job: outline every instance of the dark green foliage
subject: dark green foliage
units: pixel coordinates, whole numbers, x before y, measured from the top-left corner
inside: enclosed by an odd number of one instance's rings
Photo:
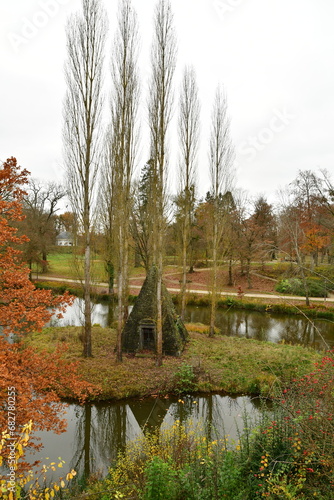
[[[122,343],[124,352],[136,352],[142,348],[140,334],[141,325],[143,322],[152,326],[156,325],[157,313],[156,296],[157,298],[157,286],[158,272],[156,267],[152,266],[147,276],[137,299],[123,330],[123,339]],[[177,316],[172,299],[165,286],[163,284],[162,289],[163,341],[163,353],[170,355],[179,355],[182,351],[185,343],[188,337],[188,334],[181,319]]]
[[[322,279],[323,282],[327,290],[332,291],[334,291],[334,267],[333,265],[329,266],[330,265],[323,265],[321,266],[317,266],[314,270],[315,274]]]
[[[175,499],[175,495],[177,487],[175,480],[175,473],[170,465],[162,460],[158,457],[154,457],[152,461],[147,466],[145,471],[146,481],[146,489],[142,500],[162,500]]]
[[[39,289],[50,289],[56,294],[62,294],[66,291],[68,291],[72,294],[79,297],[83,295],[82,292],[81,288],[77,287],[72,287],[68,284],[64,283],[56,283],[51,281],[49,282],[34,282],[35,287]]]
[[[290,295],[305,296],[306,294],[305,288],[302,280],[298,278],[291,278],[289,279],[285,279],[280,281],[275,287],[276,291]],[[306,283],[309,297],[327,297],[327,291],[328,289],[322,279],[314,278],[307,278]]]
[[[176,392],[180,394],[189,392],[188,393],[193,391],[195,387],[195,375],[192,366],[184,362],[178,369],[175,375],[175,384]]]
[[[73,246],[68,246],[52,245],[54,246],[50,247],[50,254],[61,254],[72,255],[73,253]]]
[[[215,458],[213,463],[212,459],[206,456],[204,460],[198,459],[197,463],[192,464],[192,466],[187,465],[180,469],[176,469],[175,465],[164,461],[160,457],[155,457],[147,465],[145,471],[145,478],[146,488],[142,498],[144,500],[156,500],[160,499],[173,500],[205,500],[222,498],[238,500],[243,500],[249,497],[242,484],[242,469],[237,462],[237,454],[227,451],[223,460]],[[208,460],[207,464],[204,463]]]
[[[194,305],[195,306],[199,306],[206,307],[210,305],[210,301],[209,298],[205,297],[197,296],[199,295],[195,295],[193,296],[188,298],[187,300],[187,304],[190,306]],[[175,299],[178,300],[178,298]]]
[[[34,282],[35,287],[39,289],[50,289],[56,294],[62,294],[66,291],[67,291],[72,295],[76,296],[77,297],[83,297],[83,292],[82,288],[70,286],[70,284],[61,283],[47,282]]]

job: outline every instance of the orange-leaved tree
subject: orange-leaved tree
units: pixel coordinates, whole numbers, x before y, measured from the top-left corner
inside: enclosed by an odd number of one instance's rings
[[[27,182],[29,171],[20,169],[15,158],[9,158],[0,168],[0,295],[0,325],[6,333],[20,334],[40,328],[48,321],[53,313],[52,309],[58,308],[70,303],[72,298],[67,294],[55,298],[50,291],[37,290],[29,279],[29,271],[26,265],[22,260],[22,252],[18,247],[28,239],[24,236],[17,236],[17,222],[23,219],[22,208],[22,198],[25,193],[21,187]]]
[[[60,433],[64,428],[64,423],[60,417],[61,403],[58,395],[82,399],[94,388],[79,379],[76,372],[76,364],[65,362],[61,348],[54,354],[44,352],[40,353],[30,348],[25,348],[23,340],[25,335],[32,331],[40,330],[51,317],[56,309],[62,310],[73,301],[68,293],[61,296],[53,296],[51,290],[37,290],[29,279],[29,269],[22,259],[22,251],[18,248],[28,238],[18,235],[16,224],[22,219],[22,198],[25,194],[22,188],[27,181],[29,171],[20,169],[15,158],[10,158],[0,166],[0,374],[0,403],[4,411],[0,412],[0,429],[5,430],[10,427],[15,435],[19,434],[22,426],[32,419],[35,429],[53,429]],[[13,343],[8,337],[14,333],[17,341]]]

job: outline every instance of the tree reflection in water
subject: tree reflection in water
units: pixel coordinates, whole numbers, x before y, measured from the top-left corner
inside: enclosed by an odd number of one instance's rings
[[[243,424],[243,416],[246,411],[249,418],[254,418],[260,411],[258,399],[248,397],[231,397],[218,395],[198,396],[185,396],[180,397],[150,398],[123,403],[104,403],[92,405],[88,404],[81,406],[70,404],[67,413],[68,417],[68,429],[63,435],[55,435],[52,431],[40,433],[44,446],[43,450],[32,458],[44,460],[46,456],[54,458],[61,456],[66,462],[66,468],[74,468],[77,472],[79,478],[86,477],[93,473],[103,476],[107,474],[109,466],[115,462],[118,453],[125,450],[126,444],[147,432],[158,431],[162,428],[172,426],[177,419],[183,424],[194,427],[209,439],[214,440],[221,438],[228,434],[230,440],[238,440],[238,429],[242,432]],[[62,475],[63,471],[59,469],[55,474]]]
[[[296,344],[310,345],[318,349],[328,349],[328,346],[334,346],[334,335],[333,322],[319,319],[312,321],[304,317],[281,314],[262,313],[253,311],[231,309],[217,309],[216,320],[216,325],[223,335],[250,338],[278,343],[282,341]],[[76,298],[72,307],[67,308],[62,320],[52,320],[52,325],[67,326],[65,325],[81,326],[82,314],[80,305],[83,299]],[[92,324],[99,324],[103,327],[112,325],[116,309],[106,303],[97,303],[93,311]],[[208,307],[187,306],[185,322],[198,323],[209,325],[210,317],[210,312]],[[316,330],[312,329],[315,324]]]

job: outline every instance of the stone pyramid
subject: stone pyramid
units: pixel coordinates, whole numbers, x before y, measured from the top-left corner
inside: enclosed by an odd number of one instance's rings
[[[152,266],[148,273],[139,295],[123,329],[122,342],[122,346],[123,352],[134,353],[145,350],[149,350],[156,351],[156,333],[157,311],[157,302],[156,298],[157,292],[158,271],[156,266]],[[163,347],[163,354],[178,356],[181,353],[188,338],[188,333],[183,323],[176,313],[171,297],[164,284],[162,284]]]

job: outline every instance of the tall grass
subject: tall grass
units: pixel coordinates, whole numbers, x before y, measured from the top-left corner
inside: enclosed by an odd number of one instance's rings
[[[201,429],[175,422],[173,426],[158,433],[148,433],[130,444],[111,469],[107,478],[88,487],[89,498],[102,500],[118,498],[145,500],[212,500],[224,499],[255,500],[266,498],[274,500],[288,499],[292,500],[316,498],[325,500],[334,498],[334,409],[333,396],[334,360],[331,354],[324,357],[311,373],[292,382],[274,402],[273,410],[263,412],[260,420],[252,426],[248,421],[238,441],[229,446],[226,438],[212,441],[203,435]]]

